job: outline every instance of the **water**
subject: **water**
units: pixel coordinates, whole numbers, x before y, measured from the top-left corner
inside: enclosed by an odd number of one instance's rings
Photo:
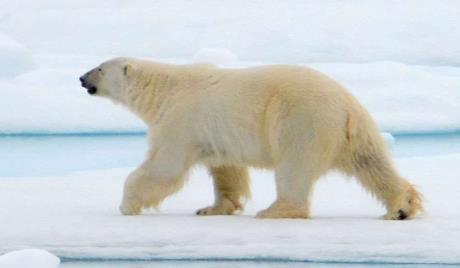
[[[448,134],[433,134],[415,135],[417,134],[409,135],[395,135],[395,143],[390,146],[393,154],[396,157],[414,157],[421,156],[447,154],[451,154],[460,153],[460,133],[452,133]]]
[[[0,136],[0,177],[13,176],[36,176],[61,175],[77,171],[131,167],[138,165],[142,160],[147,150],[147,144],[145,135],[78,135],[56,136]],[[392,154],[397,157],[408,157],[443,154],[460,153],[460,133],[455,134],[411,135],[405,135],[395,136],[395,143],[391,145]]]
[[[308,262],[304,263],[300,262],[292,262],[272,261],[268,262],[258,261],[164,261],[146,262],[142,261],[128,262],[109,261],[111,262],[64,262],[59,268],[394,268],[398,267],[405,268],[428,268],[453,267],[452,265],[432,264],[389,264],[367,263],[356,264],[350,263],[318,263]]]
[[[30,136],[0,136],[0,177],[11,176],[33,176],[62,175],[70,172],[125,167],[132,167],[137,165],[142,161],[147,149],[147,143],[145,135],[84,135],[50,136]]]

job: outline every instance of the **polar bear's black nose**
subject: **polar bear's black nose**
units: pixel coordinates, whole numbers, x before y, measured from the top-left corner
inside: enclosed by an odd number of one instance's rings
[[[83,83],[84,81],[84,77],[82,76],[78,79]]]

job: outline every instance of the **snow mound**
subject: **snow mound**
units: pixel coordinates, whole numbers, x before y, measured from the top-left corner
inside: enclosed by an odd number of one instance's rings
[[[392,1],[353,1],[344,3],[340,1],[301,1],[295,0],[262,2],[258,1],[191,1],[181,0],[159,1],[140,0],[127,2],[119,1],[111,5],[88,0],[69,1],[44,0],[40,1],[23,0],[10,3],[2,3],[2,10],[11,14],[2,26],[10,36],[22,42],[35,51],[62,53],[133,55],[133,53],[163,57],[179,58],[191,55],[203,47],[225,47],[236,53],[242,59],[253,61],[267,61],[289,63],[312,62],[364,62],[388,60],[415,64],[460,65],[460,51],[458,47],[460,36],[458,17],[459,2],[453,1],[406,1],[396,4]],[[391,10],[391,16],[381,10]],[[95,16],[98,20],[87,20]]]
[[[386,132],[382,132],[381,134],[384,139],[389,146],[390,144],[390,146],[394,144],[395,143],[395,139],[393,135],[390,133]]]
[[[0,256],[0,267],[5,268],[55,268],[59,267],[60,263],[60,259],[56,256],[44,250],[34,249],[25,249],[23,250],[13,251]]]
[[[460,93],[460,68],[456,67],[445,68],[409,65],[393,62],[377,62],[365,64],[326,63],[312,63],[307,65],[325,73],[345,86],[371,114],[376,120],[382,131],[396,133],[455,131],[460,128]],[[98,64],[102,59],[95,59],[85,63],[78,57],[68,59],[67,63],[60,63],[51,67],[44,67],[0,82],[1,93],[0,106],[5,111],[16,111],[0,113],[0,133],[79,133],[108,132],[125,133],[142,132],[146,130],[145,125],[135,116],[122,107],[105,100],[88,96],[80,85],[78,78],[84,72]],[[208,58],[220,63],[230,64],[230,52],[219,51],[210,53],[211,49],[205,51],[195,58],[203,59]],[[231,67],[245,67],[262,64],[239,61]],[[41,63],[49,60],[40,58]]]
[[[86,69],[39,69],[4,81],[0,81],[0,87],[3,91],[0,105],[3,111],[16,111],[0,113],[0,132],[8,134],[15,133],[66,133],[123,132],[135,132],[146,131],[141,121],[125,109],[106,100],[89,96],[80,85],[78,78]]]
[[[181,63],[193,61],[232,67],[239,65],[244,68],[252,64],[287,63],[306,64],[326,73],[347,87],[373,116],[382,130],[392,132],[451,132],[460,130],[460,52],[458,45],[460,38],[460,24],[456,24],[459,4],[454,2],[420,1],[410,0],[395,6],[392,1],[369,3],[365,1],[353,1],[346,4],[331,0],[311,2],[294,0],[272,1],[265,5],[252,1],[197,1],[175,0],[155,2],[140,0],[109,5],[88,0],[73,1],[39,0],[4,1],[0,14],[0,84],[2,91],[0,106],[5,112],[0,114],[0,133],[35,132],[135,132],[146,129],[135,117],[112,105],[87,98],[78,87],[78,75],[112,56],[130,56],[143,58],[172,59]],[[33,60],[40,64],[40,70],[22,75],[33,67]],[[381,10],[392,10],[391,17]],[[99,20],[87,20],[95,16]],[[33,58],[25,47],[33,52]],[[2,76],[13,78],[1,80]]]
[[[392,133],[443,131],[454,131],[460,128],[460,117],[456,116],[460,113],[460,78],[458,74],[460,68],[456,67],[443,68],[426,66],[409,65],[396,62],[383,61],[363,64],[330,63],[312,64],[308,65],[319,70],[339,82],[356,97],[361,104],[368,110],[377,122],[380,128]]]
[[[234,64],[238,62],[238,57],[231,51],[227,49],[223,48],[206,48],[199,50],[193,57],[193,62],[202,63],[209,63],[219,65],[230,65]]]
[[[24,46],[5,35],[0,33],[0,63],[1,61],[0,70],[0,78],[13,77],[19,74],[24,73],[31,70],[36,66],[32,56],[28,49],[27,50]]]

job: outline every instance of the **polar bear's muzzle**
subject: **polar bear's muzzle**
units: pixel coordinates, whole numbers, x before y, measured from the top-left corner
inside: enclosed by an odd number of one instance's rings
[[[87,90],[88,94],[92,95],[96,93],[97,91],[97,87],[93,86],[91,86],[87,88]]]
[[[87,89],[88,94],[92,95],[96,93],[97,91],[97,87],[93,85],[92,84],[87,82],[88,73],[79,78],[80,81],[82,86],[83,87]]]

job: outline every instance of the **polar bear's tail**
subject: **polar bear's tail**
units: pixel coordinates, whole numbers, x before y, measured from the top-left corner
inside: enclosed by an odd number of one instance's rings
[[[346,134],[347,142],[345,157],[341,159],[341,169],[350,175],[356,177],[361,184],[379,200],[384,203],[388,211],[384,219],[402,220],[413,217],[422,210],[422,201],[421,196],[413,185],[405,179],[401,177],[394,167],[387,146],[376,125],[368,113],[364,110],[361,112],[352,114],[348,118]]]

